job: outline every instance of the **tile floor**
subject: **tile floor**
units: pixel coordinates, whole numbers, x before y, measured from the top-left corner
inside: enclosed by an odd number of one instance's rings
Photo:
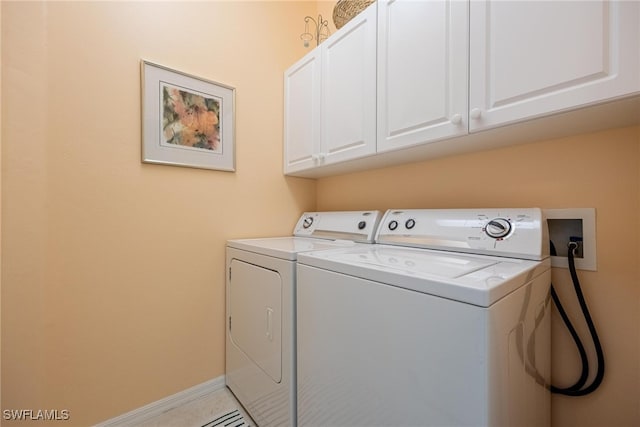
[[[230,391],[226,388],[224,388],[195,400],[150,419],[141,424],[140,427],[200,427],[210,422],[218,416],[231,411],[235,409],[239,409],[244,418],[247,427],[256,427],[255,423],[246,413]]]

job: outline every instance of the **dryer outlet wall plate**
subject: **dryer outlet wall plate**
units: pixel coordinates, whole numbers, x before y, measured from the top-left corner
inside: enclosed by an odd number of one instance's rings
[[[568,268],[568,243],[571,241],[578,243],[578,248],[575,260],[576,269],[593,271],[597,271],[596,250],[595,208],[569,208],[565,209],[543,209],[543,213],[547,220],[549,231],[549,237],[557,252],[557,256],[551,256],[551,263],[552,267]]]

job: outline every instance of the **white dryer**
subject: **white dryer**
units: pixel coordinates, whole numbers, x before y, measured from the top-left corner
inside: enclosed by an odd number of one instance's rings
[[[357,246],[357,242],[372,243],[382,214],[377,211],[351,211],[347,212],[327,212],[303,213],[296,225],[292,237],[232,240],[227,242],[226,257],[227,278],[226,289],[227,330],[226,335],[226,384],[259,426],[296,426],[295,361],[295,323],[296,261],[298,253]]]
[[[550,269],[546,223],[539,209],[480,209],[476,210],[391,210],[384,213],[374,245],[299,254],[297,275],[298,426],[403,426],[544,427],[550,425],[550,329],[549,310]]]

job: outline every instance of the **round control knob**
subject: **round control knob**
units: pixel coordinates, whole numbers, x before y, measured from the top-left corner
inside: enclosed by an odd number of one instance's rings
[[[358,228],[359,230],[363,230],[366,226],[366,221],[360,221],[358,224]]]
[[[504,218],[494,218],[487,223],[485,227],[485,232],[488,236],[496,239],[500,239],[505,237],[511,232],[512,228],[511,224],[509,220]]]
[[[392,220],[394,221],[389,222],[388,227],[391,231],[395,230],[398,226],[398,222],[396,220]]]
[[[303,224],[302,224],[304,229],[308,229],[313,223],[313,218],[311,217],[307,217],[303,220]]]
[[[413,228],[414,228],[415,224],[416,224],[414,219],[408,219],[405,223],[405,227],[410,230]]]

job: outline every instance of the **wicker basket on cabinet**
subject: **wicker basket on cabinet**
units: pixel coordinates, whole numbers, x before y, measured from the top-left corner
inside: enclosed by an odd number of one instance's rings
[[[334,7],[333,12],[333,19],[336,29],[340,29],[342,27],[354,17],[369,6],[371,4],[375,2],[375,0],[339,0]]]

